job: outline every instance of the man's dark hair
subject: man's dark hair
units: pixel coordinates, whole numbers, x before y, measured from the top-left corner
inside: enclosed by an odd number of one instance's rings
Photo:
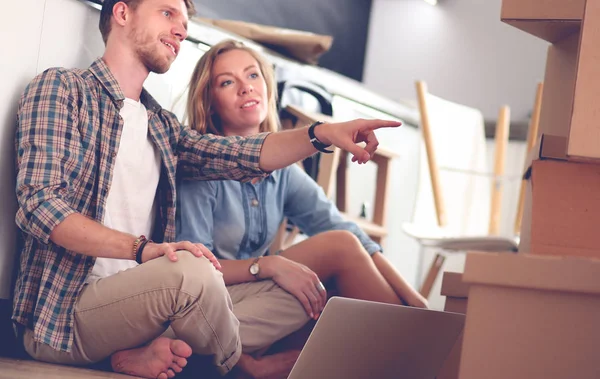
[[[134,9],[139,5],[142,0],[104,0],[103,3],[100,16],[99,27],[102,37],[105,43],[107,42],[108,36],[111,30],[111,20],[113,9],[115,4],[119,2],[123,2],[133,9]],[[183,0],[186,6],[189,16],[194,15],[196,11],[194,4],[192,0]]]

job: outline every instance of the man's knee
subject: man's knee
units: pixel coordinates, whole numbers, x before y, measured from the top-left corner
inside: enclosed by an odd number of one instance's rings
[[[194,296],[198,296],[205,291],[212,293],[227,293],[223,278],[222,273],[218,271],[208,259],[204,257],[197,257],[188,251],[177,251],[178,259],[175,263],[170,261],[165,257],[158,258],[164,261],[160,263],[159,276],[162,280],[164,285],[178,289]]]

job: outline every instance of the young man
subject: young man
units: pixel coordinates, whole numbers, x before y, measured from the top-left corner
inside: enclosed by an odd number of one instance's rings
[[[202,136],[179,124],[175,116],[161,108],[141,86],[150,72],[163,73],[170,68],[187,33],[188,12],[193,8],[191,0],[105,0],[99,26],[106,44],[105,54],[86,70],[54,68],[39,75],[27,87],[19,105],[16,141],[17,157],[17,194],[19,205],[16,221],[25,236],[15,291],[13,318],[26,351],[35,359],[64,364],[87,364],[111,357],[113,370],[143,377],[164,379],[182,371],[192,353],[211,356],[215,366],[224,375],[238,362],[250,371],[259,370],[252,360],[240,360],[241,352],[253,352],[296,330],[308,320],[302,307],[293,297],[269,281],[245,284],[227,293],[216,258],[203,246],[185,242],[174,243],[175,174],[195,179],[222,179],[251,180],[304,158],[330,143],[350,151],[358,163],[365,163],[378,145],[373,130],[383,126],[398,126],[393,122],[357,120],[338,124],[325,124],[308,128],[247,138]],[[259,294],[270,297],[279,313],[253,304],[252,298]],[[177,339],[160,336],[170,326]],[[354,143],[367,142],[364,149]]]

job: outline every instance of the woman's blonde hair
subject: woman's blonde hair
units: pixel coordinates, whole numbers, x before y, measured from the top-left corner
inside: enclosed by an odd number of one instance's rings
[[[276,88],[273,68],[259,53],[236,40],[224,40],[210,48],[201,58],[198,62],[191,77],[186,105],[185,120],[192,128],[203,134],[208,133],[223,135],[220,118],[215,112],[211,112],[212,100],[211,93],[211,76],[216,58],[222,54],[234,50],[242,50],[247,52],[257,61],[259,68],[266,83],[268,104],[267,105],[267,116],[260,126],[259,132],[274,132],[278,130],[279,124],[276,101]]]

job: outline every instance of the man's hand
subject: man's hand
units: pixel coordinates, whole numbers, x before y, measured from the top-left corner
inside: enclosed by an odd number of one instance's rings
[[[401,122],[391,121],[358,119],[342,123],[320,124],[314,128],[315,135],[322,143],[331,144],[351,153],[355,162],[364,163],[368,161],[377,148],[378,142],[373,130],[380,128],[401,126]],[[308,134],[308,127],[298,128],[269,134],[264,141],[261,152],[259,164],[261,170],[269,172],[291,165],[315,153],[315,148],[311,143]],[[365,148],[356,145],[361,142],[367,143]]]
[[[315,127],[315,136],[322,142],[326,144],[331,144],[351,153],[353,155],[352,162],[366,163],[377,149],[379,143],[373,130],[384,127],[397,127],[402,124],[396,121],[374,120],[357,119],[351,121],[340,123],[321,124]],[[361,142],[367,143],[364,148],[356,144]]]
[[[217,270],[221,270],[221,265],[213,253],[202,244],[195,244],[188,241],[179,241],[181,242],[169,243],[147,243],[142,252],[142,263],[146,262],[164,255],[166,255],[169,260],[173,262],[177,261],[178,259],[176,252],[180,250],[187,250],[197,257],[205,257],[214,265]]]

